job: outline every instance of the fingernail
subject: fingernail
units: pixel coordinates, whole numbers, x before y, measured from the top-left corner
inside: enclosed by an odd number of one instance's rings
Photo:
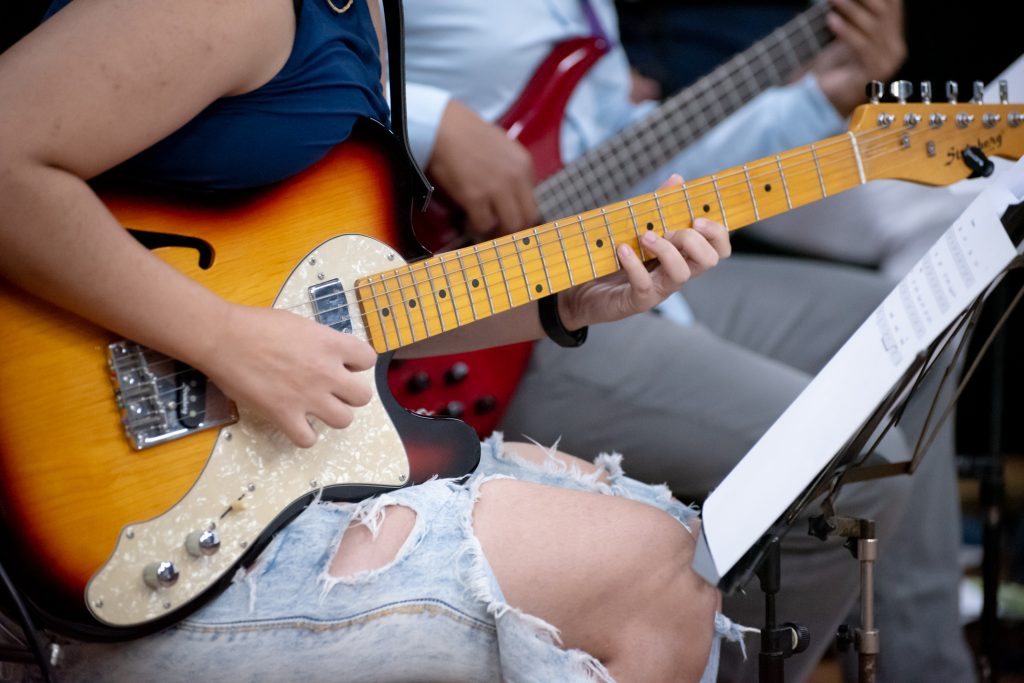
[[[642,234],[641,238],[643,242],[649,245],[653,245],[656,241],[657,237],[653,232],[647,232]]]

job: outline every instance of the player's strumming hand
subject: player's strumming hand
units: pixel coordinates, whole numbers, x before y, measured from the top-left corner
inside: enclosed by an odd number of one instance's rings
[[[312,447],[317,437],[309,417],[314,417],[331,427],[343,429],[352,423],[356,409],[369,403],[372,396],[370,384],[355,373],[373,367],[377,354],[366,342],[353,335],[341,333],[316,322],[282,310],[228,304],[223,318],[212,332],[208,363],[199,358],[195,365],[206,374],[233,400],[269,420],[294,443],[301,447]]]

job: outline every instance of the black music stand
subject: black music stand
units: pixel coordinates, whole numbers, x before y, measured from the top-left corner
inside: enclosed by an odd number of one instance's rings
[[[908,397],[916,390],[925,374],[933,370],[939,356],[954,342],[957,348],[941,382],[946,382],[966,344],[964,340],[977,322],[982,304],[1008,270],[1024,267],[1024,257],[1019,254],[1024,231],[1024,206],[1024,202],[1007,207],[1001,221],[1018,253],[922,352],[918,354],[862,424],[775,521],[724,574],[719,574],[703,525],[693,564],[699,574],[728,594],[745,585],[757,574],[765,597],[765,625],[762,631],[759,670],[761,683],[783,681],[783,660],[806,647],[809,635],[799,624],[776,624],[774,598],[781,581],[778,558],[780,541],[800,514],[821,499],[822,515],[812,518],[809,533],[823,539],[830,535],[846,538],[846,546],[860,563],[861,583],[861,628],[837,634],[840,647],[854,645],[858,653],[859,682],[873,683],[880,635],[874,625],[873,592],[873,565],[877,557],[877,545],[873,521],[836,515],[834,499],[844,484],[903,474],[913,474],[943,421],[949,417],[956,402],[991,342],[1024,292],[1019,292],[965,373],[951,401],[936,418],[937,396],[933,400],[927,419],[916,442],[912,458],[906,462],[890,463],[871,457],[880,439],[897,422]]]

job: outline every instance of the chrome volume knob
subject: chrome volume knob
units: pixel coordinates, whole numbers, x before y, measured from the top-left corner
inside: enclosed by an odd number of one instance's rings
[[[174,585],[178,579],[179,575],[178,570],[172,562],[168,561],[157,561],[146,566],[143,571],[143,580],[149,587],[155,590],[169,587]]]
[[[220,541],[219,536],[216,531],[210,530],[194,531],[186,536],[185,547],[188,553],[195,557],[201,557],[213,555],[220,549]]]

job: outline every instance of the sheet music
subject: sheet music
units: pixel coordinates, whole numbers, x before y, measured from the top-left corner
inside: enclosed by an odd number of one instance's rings
[[[817,475],[861,427],[915,360],[1001,272],[1017,252],[999,219],[1006,207],[1024,200],[1024,162],[1018,162],[996,183],[987,188],[937,241],[707,499],[703,508],[702,534],[706,545],[700,543],[693,567],[709,581],[716,584],[787,509]]]

